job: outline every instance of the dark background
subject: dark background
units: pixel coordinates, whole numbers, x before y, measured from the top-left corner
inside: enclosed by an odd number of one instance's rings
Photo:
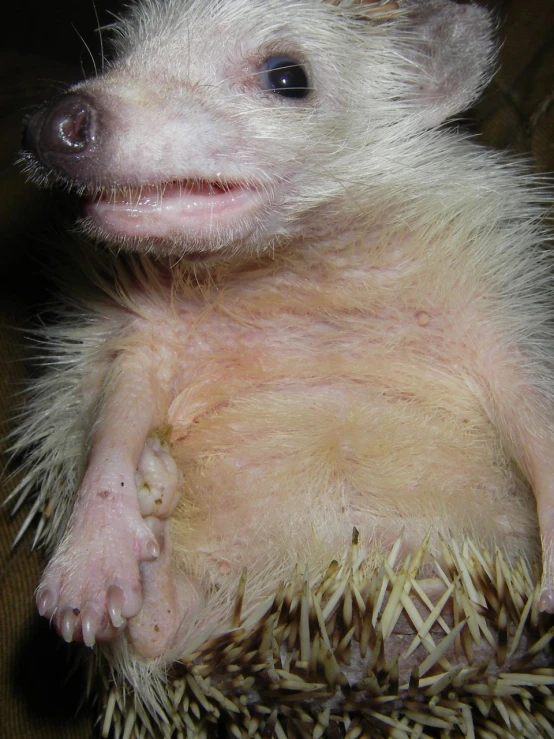
[[[115,0],[48,0],[17,0],[0,26],[0,224],[2,233],[0,244],[0,455],[8,446],[7,435],[17,395],[29,371],[24,361],[25,329],[35,321],[34,313],[46,297],[45,279],[40,265],[55,234],[62,231],[55,217],[58,194],[41,191],[27,184],[13,163],[20,142],[23,116],[71,83],[95,71],[90,52],[98,61],[100,44],[96,26],[110,23],[108,8],[117,13],[124,4]],[[86,708],[75,717],[83,691],[84,668],[69,672],[69,650],[49,630],[47,622],[35,614],[32,597],[41,565],[39,553],[29,554],[30,536],[10,553],[10,544],[23,518],[21,513],[11,519],[7,508],[0,509],[0,736],[9,739],[86,739],[92,735],[93,712]],[[463,121],[484,143],[531,157],[534,168],[542,172],[554,172],[554,0],[482,0],[497,13],[502,67],[479,105]],[[0,482],[0,498],[14,483],[6,478]]]

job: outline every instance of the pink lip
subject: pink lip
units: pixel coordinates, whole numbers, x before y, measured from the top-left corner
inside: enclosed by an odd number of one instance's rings
[[[179,234],[206,234],[218,229],[232,226],[236,220],[254,211],[261,201],[261,194],[257,189],[240,183],[224,183],[190,179],[152,186],[121,188],[113,192],[104,192],[98,197],[89,200],[86,205],[86,214],[105,232],[120,236],[149,237],[161,237]]]

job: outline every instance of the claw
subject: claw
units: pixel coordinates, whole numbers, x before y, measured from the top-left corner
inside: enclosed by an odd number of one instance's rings
[[[138,540],[139,560],[143,562],[146,561],[151,561],[157,559],[160,554],[160,548],[155,539],[149,531],[148,534],[142,534]]]
[[[123,590],[118,586],[113,585],[108,589],[107,598],[107,605],[112,625],[116,628],[121,627],[125,622],[122,616],[122,611],[125,601],[125,596]]]
[[[160,549],[157,543],[153,540],[149,540],[146,544],[144,548],[147,559],[152,560],[157,559],[160,554]]]
[[[40,615],[50,619],[53,615],[55,610],[56,600],[54,593],[51,590],[47,589],[42,591],[39,591],[36,597],[37,608]]]
[[[74,609],[67,607],[61,614],[59,620],[59,630],[65,641],[69,643],[72,642],[75,636],[75,632],[79,621],[79,612],[75,613]]]
[[[105,627],[107,619],[100,614],[97,610],[90,606],[86,606],[81,615],[81,623],[83,642],[90,647],[94,646],[98,633]]]
[[[554,614],[554,590],[551,588],[546,588],[542,590],[539,599],[539,611],[544,612],[551,614]]]

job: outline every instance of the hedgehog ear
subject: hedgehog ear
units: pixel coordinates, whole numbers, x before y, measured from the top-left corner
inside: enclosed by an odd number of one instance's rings
[[[401,30],[402,46],[399,50],[399,58],[406,61],[404,69],[407,73],[409,89],[406,102],[417,115],[419,123],[424,127],[435,127],[451,115],[463,111],[475,101],[485,85],[490,81],[496,50],[493,40],[493,22],[487,10],[472,4],[458,4],[452,0],[329,0],[340,5],[345,1],[348,7],[357,9],[360,19],[368,22],[389,25],[392,32]]]
[[[406,11],[406,20],[409,37],[406,53],[413,94],[409,102],[415,108],[422,123],[425,127],[438,125],[451,115],[462,111],[473,103],[491,77],[495,51],[492,35],[493,27],[491,18],[486,10],[475,5],[460,5],[448,0],[406,0],[406,3],[395,3]]]

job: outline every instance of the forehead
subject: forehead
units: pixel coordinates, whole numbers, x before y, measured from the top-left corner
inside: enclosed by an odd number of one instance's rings
[[[352,30],[348,11],[325,0],[164,0],[147,0],[131,7],[127,15],[114,28],[116,50],[121,52],[141,46],[158,44],[162,42],[178,43],[190,49],[204,46],[209,39],[217,38],[220,43],[237,39],[254,46],[268,41],[286,38],[328,48],[337,34]]]

